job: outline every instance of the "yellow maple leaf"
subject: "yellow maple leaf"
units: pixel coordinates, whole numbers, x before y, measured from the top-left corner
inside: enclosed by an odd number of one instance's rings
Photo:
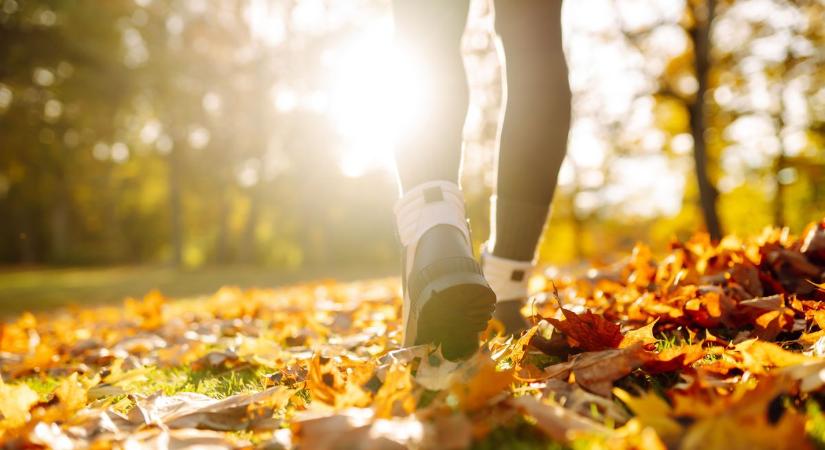
[[[632,396],[627,392],[618,388],[613,388],[613,394],[628,406],[632,412],[636,415],[635,419],[643,426],[653,428],[659,437],[669,448],[673,448],[683,434],[683,428],[677,421],[670,417],[671,412],[671,407],[665,400],[654,393],[650,392],[644,392],[636,397]]]
[[[413,386],[410,366],[401,364],[392,364],[387,371],[384,382],[375,395],[373,406],[375,410],[375,417],[380,418],[388,418],[397,415],[407,415],[413,412],[415,408],[415,399],[412,392]]]
[[[29,410],[39,399],[38,394],[25,384],[13,385],[5,384],[0,377],[0,431],[16,428],[26,423],[30,418]]]

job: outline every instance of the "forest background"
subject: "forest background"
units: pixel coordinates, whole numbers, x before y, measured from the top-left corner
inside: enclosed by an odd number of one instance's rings
[[[393,51],[390,3],[384,0],[109,0],[101,2],[58,0],[0,0],[0,256],[1,274],[56,267],[171,267],[175,273],[219,267],[254,267],[262,273],[338,274],[335,269],[359,267],[374,275],[393,274],[399,260],[390,208],[398,195],[392,167],[391,118],[399,105],[393,93],[394,63],[404,58]],[[564,3],[564,36],[574,99],[569,151],[540,253],[541,262],[566,266],[585,260],[607,261],[639,239],[663,250],[670,240],[705,228],[713,235],[754,233],[771,224],[786,225],[796,232],[825,213],[825,4],[820,0],[577,0]],[[463,46],[473,96],[467,123],[463,184],[468,196],[474,238],[481,243],[487,236],[488,199],[493,181],[494,140],[500,97],[500,76],[487,1],[474,1]],[[6,293],[20,293],[7,278]]]

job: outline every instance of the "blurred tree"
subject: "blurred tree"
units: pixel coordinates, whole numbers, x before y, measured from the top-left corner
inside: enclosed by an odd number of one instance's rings
[[[695,95],[690,104],[690,126],[693,142],[694,168],[698,184],[700,201],[707,230],[713,240],[718,241],[722,236],[722,231],[718,216],[717,207],[718,192],[708,175],[707,163],[705,112],[705,103],[708,91],[707,82],[707,74],[710,64],[710,49],[711,45],[710,32],[715,11],[716,0],[703,0],[694,2],[690,5],[694,23],[690,32],[692,43],[697,87]]]
[[[0,172],[7,186],[1,201],[11,220],[3,224],[0,233],[8,248],[17,250],[10,257],[28,262],[68,260],[70,250],[76,250],[75,240],[78,230],[73,229],[75,202],[71,192],[88,182],[78,170],[85,166],[89,155],[82,150],[96,140],[115,137],[116,131],[114,124],[116,105],[130,94],[124,82],[126,69],[116,62],[120,55],[117,30],[110,26],[131,5],[128,1],[112,1],[101,7],[93,5],[71,5],[64,2],[28,2],[4,1],[0,15],[0,91],[4,99],[1,109],[0,132],[4,137]]]
[[[140,263],[164,261],[187,266],[244,262],[285,267],[306,265],[391,264],[397,260],[390,209],[397,192],[390,173],[382,168],[346,172],[344,155],[377,152],[351,140],[351,122],[335,116],[336,86],[355,102],[352,110],[367,109],[381,63],[374,36],[364,33],[389,20],[386,0],[108,0],[104,3],[45,0],[0,0],[0,261],[4,263]],[[566,3],[565,36],[575,99],[571,146],[542,253],[546,261],[569,262],[604,254],[642,238],[660,246],[675,234],[685,235],[701,225],[701,204],[709,216],[708,192],[719,189],[719,219],[729,231],[753,231],[775,221],[797,228],[824,211],[825,120],[823,4],[816,0],[591,0]],[[487,1],[477,1],[464,42],[474,99],[466,129],[465,187],[476,240],[485,237],[500,83]],[[701,6],[713,5],[712,23],[702,20]],[[364,129],[380,133],[383,122]],[[356,77],[355,88],[341,82]],[[687,176],[695,165],[698,178]]]
[[[720,184],[723,188],[723,215],[738,229],[751,230],[769,223],[799,227],[822,214],[823,200],[819,188],[825,156],[821,141],[816,139],[817,121],[821,121],[821,104],[825,91],[816,81],[823,77],[823,36],[821,18],[825,12],[825,5],[817,1],[755,0],[725,1],[714,32],[717,40],[717,64],[709,74],[713,83],[712,142],[723,164]],[[747,216],[744,211],[753,209],[754,201],[745,208],[741,197],[746,192],[751,196],[762,196],[759,202],[768,205],[767,214]]]

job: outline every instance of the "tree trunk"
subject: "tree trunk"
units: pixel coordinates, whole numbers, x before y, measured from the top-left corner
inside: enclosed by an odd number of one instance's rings
[[[230,200],[227,193],[223,193],[219,198],[219,215],[218,232],[215,247],[215,264],[225,264],[229,261],[228,240],[229,228],[230,206]]]
[[[181,267],[183,260],[183,228],[181,190],[182,189],[181,176],[181,142],[175,142],[174,147],[168,157],[168,174],[170,233],[171,263],[176,267]]]
[[[778,175],[786,166],[786,159],[784,149],[780,149],[780,152],[775,164],[774,181],[775,179],[775,195],[773,207],[774,225],[780,227],[784,227],[786,224],[784,200],[786,187]]]
[[[37,262],[37,253],[34,242],[34,233],[32,228],[28,210],[24,208],[15,209],[15,221],[17,224],[16,228],[17,234],[16,238],[19,261],[23,264],[33,264]]]
[[[250,207],[246,223],[245,224],[240,249],[239,260],[243,263],[250,264],[255,262],[256,256],[256,231],[259,218],[260,202],[258,190],[258,186],[253,186],[249,191]]]
[[[717,210],[717,202],[718,192],[709,179],[707,168],[707,152],[704,134],[706,129],[704,113],[704,101],[707,90],[707,75],[710,63],[710,30],[715,8],[715,0],[706,0],[704,9],[700,6],[694,12],[696,23],[691,33],[694,46],[695,65],[698,88],[694,101],[690,106],[690,121],[691,131],[694,143],[694,157],[695,169],[704,219],[707,230],[713,240],[721,240],[722,232]]]
[[[783,140],[779,138],[779,153],[775,161],[774,173],[775,191],[775,196],[773,206],[774,225],[780,227],[784,227],[786,223],[784,198],[785,199],[786,184],[780,178],[781,171],[787,167],[788,163]],[[777,127],[777,134],[781,136],[785,127],[784,112],[785,112],[783,96],[784,88],[780,92],[780,97],[779,102],[780,106],[776,121]],[[789,70],[789,59],[786,55],[785,63],[785,73]]]
[[[66,161],[57,161],[55,165],[54,182],[55,190],[52,195],[53,201],[50,206],[51,206],[49,222],[51,241],[50,242],[50,259],[52,263],[64,264],[68,262],[70,255],[70,243],[72,227],[71,214],[72,208],[71,185],[67,172],[66,165]]]
[[[51,236],[51,252],[50,258],[52,262],[61,263],[66,263],[68,255],[69,223],[69,211],[70,209],[68,196],[66,192],[65,180],[61,180],[60,190],[55,194],[55,202],[52,207],[50,220]]]
[[[576,196],[580,191],[578,181],[576,178],[575,183],[576,187],[569,197],[570,218],[573,229],[574,249],[575,254],[574,256],[577,261],[581,261],[585,259],[584,236],[584,220],[576,214],[575,203]]]

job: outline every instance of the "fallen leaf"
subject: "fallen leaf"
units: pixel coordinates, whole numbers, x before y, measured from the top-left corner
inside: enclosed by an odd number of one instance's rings
[[[415,408],[415,399],[412,392],[413,386],[410,366],[398,364],[392,364],[386,374],[384,382],[375,395],[373,402],[376,418],[388,418],[394,416],[405,416],[413,412]]]
[[[370,395],[361,387],[369,378],[363,375],[365,371],[373,372],[367,364],[363,366],[360,373],[350,373],[346,371],[339,370],[336,365],[330,364],[333,358],[327,358],[320,355],[315,355],[310,363],[307,386],[314,400],[330,406],[336,409],[353,406],[366,406],[370,401]]]
[[[613,390],[614,395],[622,401],[635,414],[635,420],[637,420],[646,426],[652,427],[656,432],[659,438],[670,448],[676,447],[685,430],[674,418],[670,417],[672,411],[671,407],[666,400],[651,392],[644,392],[637,396],[632,396],[627,392],[617,388]]]
[[[281,386],[276,386],[254,394],[238,394],[222,400],[216,400],[204,395],[192,393],[180,393],[170,397],[159,395],[155,395],[138,401],[130,414],[131,421],[143,424],[156,424],[170,428],[196,428],[227,431],[247,429],[272,417],[273,412],[283,407],[295,391]]]
[[[657,340],[653,334],[653,330],[658,320],[658,318],[643,327],[625,332],[623,338],[619,345],[619,348],[626,348],[632,346],[637,343],[644,345],[655,343]]]
[[[0,376],[0,430],[16,428],[26,423],[30,418],[29,410],[37,402],[39,398],[36,392],[35,392],[25,384],[13,385],[5,384]]]
[[[489,355],[484,352],[478,352],[472,358],[461,365],[452,381],[451,391],[456,397],[462,409],[468,411],[473,411],[495,402],[509,387],[514,380],[514,369],[498,370],[495,361],[491,359]]]
[[[578,347],[588,351],[598,351],[618,347],[623,338],[618,325],[605,319],[601,316],[588,311],[581,314],[562,308],[561,311],[566,320],[559,320],[551,318],[544,318],[567,337],[571,346]]]
[[[525,414],[532,417],[536,420],[536,426],[549,437],[561,443],[572,443],[575,439],[591,435],[600,435],[607,436],[611,435],[611,430],[592,420],[574,413],[554,403],[542,402],[531,396],[522,396],[508,400],[508,404]]]

